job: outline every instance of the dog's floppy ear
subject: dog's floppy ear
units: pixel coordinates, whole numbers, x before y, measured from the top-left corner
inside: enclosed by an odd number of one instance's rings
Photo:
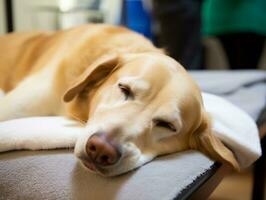
[[[221,142],[219,138],[215,136],[211,129],[210,119],[207,113],[203,113],[202,121],[199,127],[191,134],[190,139],[190,146],[192,149],[196,149],[200,151],[208,156],[214,160],[222,163],[226,163],[232,166],[235,170],[239,171],[239,164],[234,155],[232,151]]]
[[[72,86],[68,88],[63,97],[63,100],[66,102],[73,100],[75,96],[76,96],[87,87],[89,89],[97,85],[103,81],[101,80],[103,80],[116,69],[118,68],[118,55],[116,54],[109,54],[104,56],[103,56],[94,62],[85,70],[81,76],[79,76]]]

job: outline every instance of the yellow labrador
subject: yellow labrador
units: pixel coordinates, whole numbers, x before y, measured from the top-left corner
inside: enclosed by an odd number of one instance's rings
[[[0,37],[0,86],[7,94],[0,102],[0,121],[23,117],[55,115],[71,117],[84,123],[86,131],[78,139],[75,146],[75,154],[87,168],[103,175],[110,176],[120,174],[140,166],[157,156],[190,149],[196,149],[206,154],[215,160],[226,163],[237,169],[239,166],[232,152],[218,139],[211,132],[211,121],[204,109],[199,88],[181,65],[154,46],[144,37],[125,28],[103,25],[86,25],[77,28],[55,32],[44,32],[16,33]]]

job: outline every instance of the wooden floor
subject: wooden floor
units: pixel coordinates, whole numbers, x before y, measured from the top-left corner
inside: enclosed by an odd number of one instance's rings
[[[223,180],[210,197],[209,200],[251,200],[251,196],[253,180],[251,169],[250,169],[240,173],[235,173],[223,179]],[[265,190],[266,192],[266,187]]]

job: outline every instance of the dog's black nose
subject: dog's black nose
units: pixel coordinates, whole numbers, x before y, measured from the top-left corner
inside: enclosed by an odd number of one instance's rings
[[[96,134],[89,138],[86,145],[86,151],[91,160],[95,163],[102,166],[106,166],[115,164],[119,159],[121,156],[121,154],[117,145],[111,143],[104,135],[100,135]]]

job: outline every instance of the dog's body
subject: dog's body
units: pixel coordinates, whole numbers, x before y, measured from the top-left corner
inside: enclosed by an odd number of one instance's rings
[[[67,112],[66,104],[62,104],[62,97],[66,90],[95,60],[109,53],[129,53],[158,51],[150,42],[143,37],[126,29],[104,25],[88,25],[74,29],[53,33],[46,32],[22,33],[17,33],[0,37],[0,53],[1,57],[0,62],[0,88],[7,92],[11,91],[19,84],[24,85],[16,96],[17,102],[13,106],[24,103],[33,105],[37,103],[35,99],[43,99],[35,107],[31,107],[32,110],[18,112],[16,107],[14,113],[10,113],[10,106],[7,114],[1,110],[0,120],[4,120],[21,117],[40,115],[65,115]],[[42,106],[43,112],[39,111]],[[27,98],[26,102],[23,98]],[[31,102],[31,98],[35,103]],[[15,90],[10,93],[18,91]]]
[[[116,175],[137,167],[159,155],[193,148],[198,149],[217,160],[226,162],[237,168],[238,164],[230,150],[211,134],[211,124],[208,116],[204,110],[199,89],[181,65],[167,56],[143,37],[124,28],[102,25],[87,25],[65,31],[50,33],[17,33],[5,36],[0,36],[0,87],[8,94],[0,100],[0,121],[29,116],[45,116],[49,115],[68,116],[85,123],[87,132],[78,139],[75,149],[76,154],[88,168],[106,175]]]

